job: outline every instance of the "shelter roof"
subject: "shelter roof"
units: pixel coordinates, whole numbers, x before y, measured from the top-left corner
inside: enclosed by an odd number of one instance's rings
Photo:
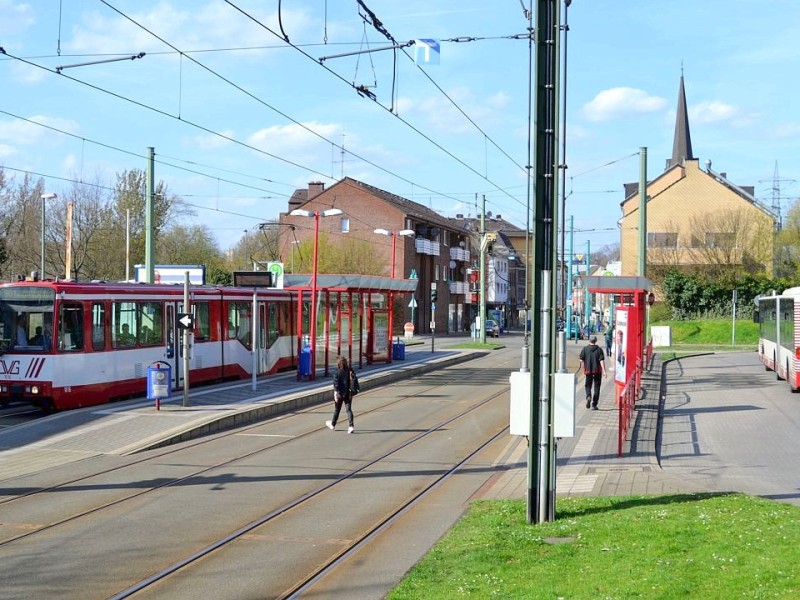
[[[652,291],[653,285],[649,279],[639,276],[582,276],[581,279],[586,289],[593,293],[626,293],[643,290],[648,292]]]
[[[330,291],[347,292],[371,292],[380,293],[389,291],[411,293],[417,290],[418,279],[402,279],[370,275],[346,274],[317,274],[317,288]],[[284,289],[307,290],[313,287],[312,274],[284,274]]]

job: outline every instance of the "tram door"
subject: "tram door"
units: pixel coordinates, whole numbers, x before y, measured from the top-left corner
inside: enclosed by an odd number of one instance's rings
[[[172,376],[172,388],[176,389],[183,386],[182,359],[183,354],[181,345],[182,339],[177,325],[176,314],[180,312],[181,305],[176,303],[167,303],[166,308],[166,331],[167,341],[166,354],[167,362],[170,364]]]

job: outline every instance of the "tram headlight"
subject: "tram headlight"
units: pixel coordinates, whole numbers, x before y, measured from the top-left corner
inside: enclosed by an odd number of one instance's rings
[[[35,395],[39,394],[39,386],[37,385],[32,385],[30,388],[30,393]]]

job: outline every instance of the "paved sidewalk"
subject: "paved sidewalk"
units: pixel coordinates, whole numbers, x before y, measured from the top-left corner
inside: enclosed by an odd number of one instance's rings
[[[614,401],[614,383],[604,379],[601,395],[600,411],[584,410],[579,403],[575,438],[559,440],[557,451],[556,496],[605,496],[670,494],[698,491],[681,480],[663,473],[659,465],[657,450],[660,444],[660,412],[662,405],[662,363],[660,356],[656,354],[650,371],[645,373],[642,380],[643,394],[638,402],[626,441],[623,446],[623,456],[618,456],[618,412]],[[494,476],[492,485],[483,486],[483,499],[523,499],[527,497],[527,438],[515,435],[509,442],[496,464],[500,471]],[[582,376],[577,384],[582,387]]]

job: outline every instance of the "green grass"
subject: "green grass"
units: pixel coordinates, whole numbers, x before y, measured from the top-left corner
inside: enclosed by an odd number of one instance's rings
[[[447,345],[447,348],[460,349],[467,349],[490,350],[503,348],[506,346],[499,342],[491,342],[487,340],[486,344],[475,341],[462,342]]]
[[[703,319],[705,320],[652,322],[650,326],[670,326],[672,335],[672,350],[690,347],[694,350],[741,349],[755,349],[758,343],[759,335],[758,325],[750,320],[737,320],[735,328],[735,338],[731,319]],[[655,350],[661,352],[661,348]]]
[[[532,525],[526,523],[526,501],[479,501],[387,597],[391,600],[471,598],[536,599],[659,599],[800,598],[800,544],[800,507],[738,494],[699,494],[653,497],[566,498],[557,501],[555,522]]]

